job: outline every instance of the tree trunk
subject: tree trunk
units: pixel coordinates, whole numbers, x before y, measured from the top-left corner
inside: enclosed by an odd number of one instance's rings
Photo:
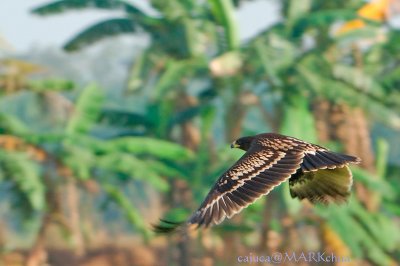
[[[69,227],[71,231],[71,235],[76,255],[80,256],[84,254],[85,250],[84,249],[84,245],[82,233],[80,225],[79,196],[79,192],[76,183],[75,179],[70,176],[67,178],[66,191],[66,205],[68,213]]]
[[[372,148],[369,127],[365,113],[361,108],[351,108],[347,105],[343,103],[339,104],[333,104],[326,100],[318,100],[314,106],[314,114],[316,121],[319,139],[324,142],[332,140],[336,140],[343,144],[344,152],[349,154],[359,156],[362,160],[360,166],[372,173],[376,172],[374,161],[375,161]],[[375,211],[379,208],[380,200],[379,195],[369,190],[363,185],[359,183],[355,183],[355,188],[358,199],[371,211]]]
[[[35,241],[30,251],[26,260],[26,266],[41,266],[46,264],[47,258],[47,252],[45,248],[46,237],[46,233],[48,229],[51,224],[51,219],[50,215],[47,213],[43,215],[43,216],[40,228],[35,240]]]
[[[183,206],[188,208],[192,207],[193,198],[189,187],[186,181],[182,180],[174,180],[172,186],[172,202],[173,206]],[[191,150],[196,151],[198,147],[201,140],[199,130],[195,127],[191,121],[185,121],[180,125],[181,133],[181,144]],[[187,228],[184,228],[185,231],[181,234],[181,236],[178,240],[177,246],[178,248],[178,255],[177,257],[178,265],[183,266],[188,266],[192,264],[190,258],[190,239],[188,235]],[[183,91],[179,96],[178,107],[183,110],[189,107],[195,106],[197,103],[196,99],[188,95]]]

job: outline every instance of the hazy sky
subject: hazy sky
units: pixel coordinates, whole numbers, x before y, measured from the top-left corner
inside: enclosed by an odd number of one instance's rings
[[[38,6],[49,2],[49,0],[16,0],[8,1],[2,0],[0,3],[0,35],[2,39],[7,41],[16,51],[25,51],[34,45],[43,46],[56,46],[61,47],[67,40],[86,27],[98,21],[111,17],[117,16],[121,13],[99,10],[94,10],[76,11],[53,16],[43,17],[29,14],[31,9]],[[258,0],[253,2],[243,4],[237,15],[240,28],[240,35],[242,39],[248,38],[278,19],[279,13],[275,0]],[[146,9],[148,0],[129,0]]]

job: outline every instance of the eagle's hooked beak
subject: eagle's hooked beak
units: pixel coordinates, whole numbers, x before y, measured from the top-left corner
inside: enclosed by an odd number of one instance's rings
[[[233,148],[238,148],[241,146],[235,142],[237,141],[234,141],[231,145],[230,147]]]

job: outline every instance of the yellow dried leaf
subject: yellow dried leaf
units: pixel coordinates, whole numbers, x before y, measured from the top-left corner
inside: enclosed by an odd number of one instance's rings
[[[6,70],[6,74],[9,75],[14,75],[27,76],[33,74],[39,73],[45,71],[45,68],[37,64],[31,63],[29,62],[16,59],[4,59],[0,61],[0,65],[2,65]]]
[[[351,254],[350,250],[340,237],[327,223],[323,223],[321,227],[322,234],[321,234],[327,251],[332,252],[336,256],[339,258],[351,258]],[[336,265],[339,266],[345,265],[347,266],[351,266],[356,265],[355,261],[351,260],[352,261],[341,262],[337,262]]]
[[[363,28],[365,25],[364,21],[363,21],[360,19],[354,19],[356,20],[352,20],[348,22],[347,22],[340,27],[336,32],[337,35],[343,34],[353,30]]]
[[[391,1],[389,0],[376,0],[366,4],[358,10],[357,14],[362,17],[366,19],[372,20],[380,22],[384,21],[386,18],[387,11],[389,7],[389,5]]]
[[[357,12],[358,15],[363,18],[379,22],[382,22],[386,20],[388,12],[391,2],[391,0],[375,0],[377,1],[372,1],[366,4],[360,8]],[[336,32],[337,35],[339,35],[347,32],[365,27],[365,22],[360,19],[354,19],[342,25]]]
[[[4,135],[0,136],[0,147],[6,150],[11,151],[23,151],[27,153],[33,160],[39,161],[43,161],[47,159],[48,155],[47,155],[46,151],[43,150],[33,145],[27,143],[23,140],[15,136],[7,135]]]

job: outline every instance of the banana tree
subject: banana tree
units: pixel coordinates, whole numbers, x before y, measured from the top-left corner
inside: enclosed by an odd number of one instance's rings
[[[125,136],[102,137],[97,134],[94,128],[104,116],[103,108],[104,98],[103,91],[94,84],[85,88],[78,94],[71,90],[70,83],[63,83],[52,81],[28,81],[29,85],[25,87],[26,94],[11,94],[0,97],[0,168],[1,186],[9,186],[7,195],[11,203],[9,221],[22,213],[22,222],[30,221],[38,230],[26,261],[27,265],[37,265],[45,260],[46,233],[51,225],[57,225],[68,236],[67,240],[75,249],[78,254],[83,253],[85,248],[81,221],[93,218],[86,216],[94,213],[84,213],[79,203],[81,197],[98,197],[100,190],[104,203],[117,205],[121,213],[132,226],[133,230],[138,232],[147,240],[150,234],[148,223],[139,209],[147,201],[136,197],[133,203],[128,198],[128,191],[123,187],[132,182],[136,183],[136,192],[141,191],[148,185],[161,192],[168,190],[169,186],[165,176],[173,174],[183,175],[168,165],[170,161],[182,164],[194,157],[193,153],[180,145],[151,137]],[[56,124],[53,116],[62,105],[67,108]],[[12,106],[22,106],[22,104],[30,108],[13,110]],[[60,91],[60,84],[69,84]],[[50,92],[51,99],[46,98]],[[75,96],[76,100],[69,100]]]
[[[322,141],[336,149],[347,149],[351,153],[358,153],[365,161],[369,171],[376,171],[367,124],[367,118],[397,129],[399,120],[397,80],[398,59],[395,55],[397,35],[395,30],[389,30],[387,42],[379,42],[383,21],[371,21],[365,14],[364,1],[337,2],[296,0],[283,2],[283,20],[246,43],[240,44],[234,19],[232,2],[227,0],[202,2],[192,1],[151,1],[152,7],[158,12],[158,16],[150,16],[133,5],[124,1],[58,1],[33,10],[40,15],[55,14],[72,9],[97,8],[124,11],[124,16],[102,22],[82,32],[66,44],[65,48],[69,50],[78,49],[106,37],[121,33],[136,34],[144,30],[150,37],[150,45],[133,63],[127,88],[151,103],[143,111],[144,115],[124,113],[138,124],[147,125],[144,134],[180,142],[200,154],[200,159],[183,167],[194,184],[201,184],[207,171],[201,169],[207,164],[207,157],[213,155],[213,145],[206,144],[216,139],[210,132],[225,129],[225,141],[234,138],[243,130],[249,134],[268,130],[279,131],[315,142]],[[347,209],[333,209],[328,213],[316,212],[318,216],[330,221],[329,225],[323,225],[326,235],[335,235],[344,240],[342,247],[350,247],[352,254],[357,257],[366,257],[375,263],[391,261],[386,254],[392,252],[398,237],[388,247],[383,245],[381,237],[377,240],[376,230],[380,227],[379,214],[366,214],[364,207],[371,201],[358,194],[364,205],[359,206],[357,201]],[[355,178],[379,197],[387,190],[389,180],[382,178],[376,181],[375,175],[361,170],[355,173]],[[268,219],[275,210],[266,207],[264,235],[272,228],[279,231],[279,219]],[[347,231],[341,230],[345,221],[367,230],[359,230],[359,237],[352,239],[346,238]],[[347,32],[334,30],[336,26],[360,19],[364,26]],[[375,201],[367,208],[383,210],[397,199],[393,197]],[[283,199],[291,215],[298,218],[300,208],[305,208]],[[365,48],[357,42],[364,40],[366,35],[374,38]],[[340,123],[353,131],[343,135]],[[344,217],[342,222],[333,218],[338,211]],[[355,136],[359,142],[352,144],[346,136]],[[299,233],[294,224],[285,231]],[[366,224],[355,222],[362,217],[368,217]],[[258,221],[250,208],[248,213],[252,220]],[[383,224],[393,225],[392,216]],[[279,207],[280,198],[274,196],[277,200],[273,205]],[[334,114],[341,118],[339,122],[334,120]],[[208,131],[202,131],[203,124],[207,125]],[[378,161],[385,153],[375,156]],[[104,116],[113,115],[114,109]],[[183,169],[179,165],[174,171]],[[343,148],[337,143],[345,143]],[[195,196],[203,192],[195,191]],[[175,205],[184,205],[175,201]],[[378,246],[372,245],[375,240]]]

